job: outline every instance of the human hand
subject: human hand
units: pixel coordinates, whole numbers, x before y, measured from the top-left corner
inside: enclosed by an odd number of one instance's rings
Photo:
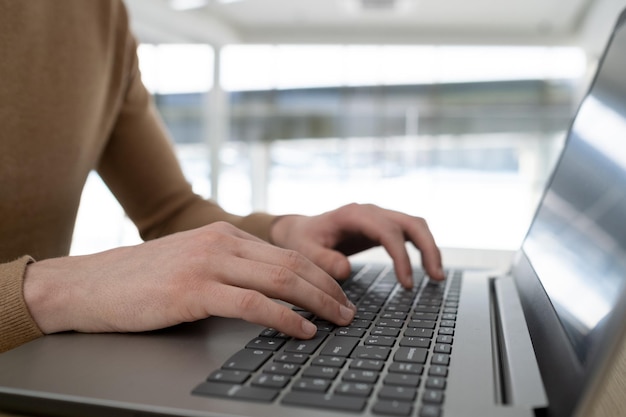
[[[93,255],[45,260],[28,266],[24,283],[24,294],[27,305],[35,321],[44,333],[73,330],[81,332],[128,332],[152,330],[205,318],[212,315],[239,318],[275,329],[298,338],[311,338],[317,328],[288,307],[276,302],[270,298],[280,299],[299,306],[339,325],[347,325],[353,318],[355,309],[334,279],[299,253],[273,246],[226,223],[215,223],[205,227],[172,235],[131,247],[119,248]]]
[[[391,256],[398,279],[404,287],[409,288],[413,286],[412,271],[409,258],[404,242],[409,240],[421,251],[424,268],[431,279],[444,280],[440,252],[424,219],[385,209],[372,205],[351,204],[320,215],[311,217],[292,215],[281,217],[275,221],[270,234],[273,243],[302,253],[330,274],[338,278],[346,278],[350,272],[350,265],[346,256],[381,244]]]

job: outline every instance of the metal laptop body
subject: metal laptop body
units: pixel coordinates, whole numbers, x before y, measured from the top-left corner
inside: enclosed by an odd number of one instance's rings
[[[496,278],[486,271],[466,271],[463,276],[454,344],[441,416],[539,416],[563,417],[573,415],[585,407],[620,346],[626,320],[626,297],[623,283],[626,277],[626,30],[622,13],[588,96],[584,99],[570,130],[566,145],[525,240],[508,275]],[[342,416],[341,412],[283,405],[282,394],[273,402],[261,403],[192,395],[192,390],[262,330],[256,326],[236,320],[212,318],[159,331],[139,334],[60,334],[47,336],[0,355],[0,408],[41,415],[131,415],[212,416],[319,417]],[[361,413],[348,413],[344,415],[373,415],[370,407]]]

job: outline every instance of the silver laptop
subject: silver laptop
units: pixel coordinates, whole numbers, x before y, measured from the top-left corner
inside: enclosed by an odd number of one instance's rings
[[[0,355],[0,405],[2,409],[40,415],[108,416],[119,415],[312,417],[385,415],[433,417],[474,416],[570,416],[581,412],[601,375],[612,368],[626,322],[626,73],[626,15],[622,13],[592,85],[572,123],[565,146],[531,226],[508,274],[499,277],[477,270],[450,270],[445,284],[433,284],[419,271],[415,271],[416,289],[409,292],[398,287],[389,265],[357,265],[351,278],[343,288],[360,309],[352,325],[339,328],[299,310],[318,325],[318,335],[310,341],[293,340],[275,331],[235,320],[214,318],[154,332],[135,334],[60,334],[44,337]]]

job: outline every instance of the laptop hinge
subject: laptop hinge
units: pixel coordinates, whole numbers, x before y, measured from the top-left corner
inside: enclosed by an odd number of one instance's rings
[[[495,375],[497,385],[496,402],[503,404],[524,406],[532,408],[545,408],[548,402],[546,395],[519,297],[512,276],[505,276],[496,278],[491,278],[489,283],[492,319],[492,342],[494,347]]]

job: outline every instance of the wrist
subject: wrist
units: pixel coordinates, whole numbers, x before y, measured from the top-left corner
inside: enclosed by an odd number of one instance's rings
[[[287,215],[276,216],[273,220],[270,225],[269,236],[269,242],[274,245],[281,247],[284,247],[290,230],[293,223],[298,217],[304,217],[300,215],[291,214]]]
[[[68,327],[63,325],[63,306],[68,304],[68,295],[72,290],[68,288],[62,289],[59,280],[51,274],[50,268],[46,267],[46,263],[51,261],[42,261],[28,265],[25,272],[23,291],[24,299],[27,307],[33,320],[44,334],[48,334],[67,330],[71,330]]]

